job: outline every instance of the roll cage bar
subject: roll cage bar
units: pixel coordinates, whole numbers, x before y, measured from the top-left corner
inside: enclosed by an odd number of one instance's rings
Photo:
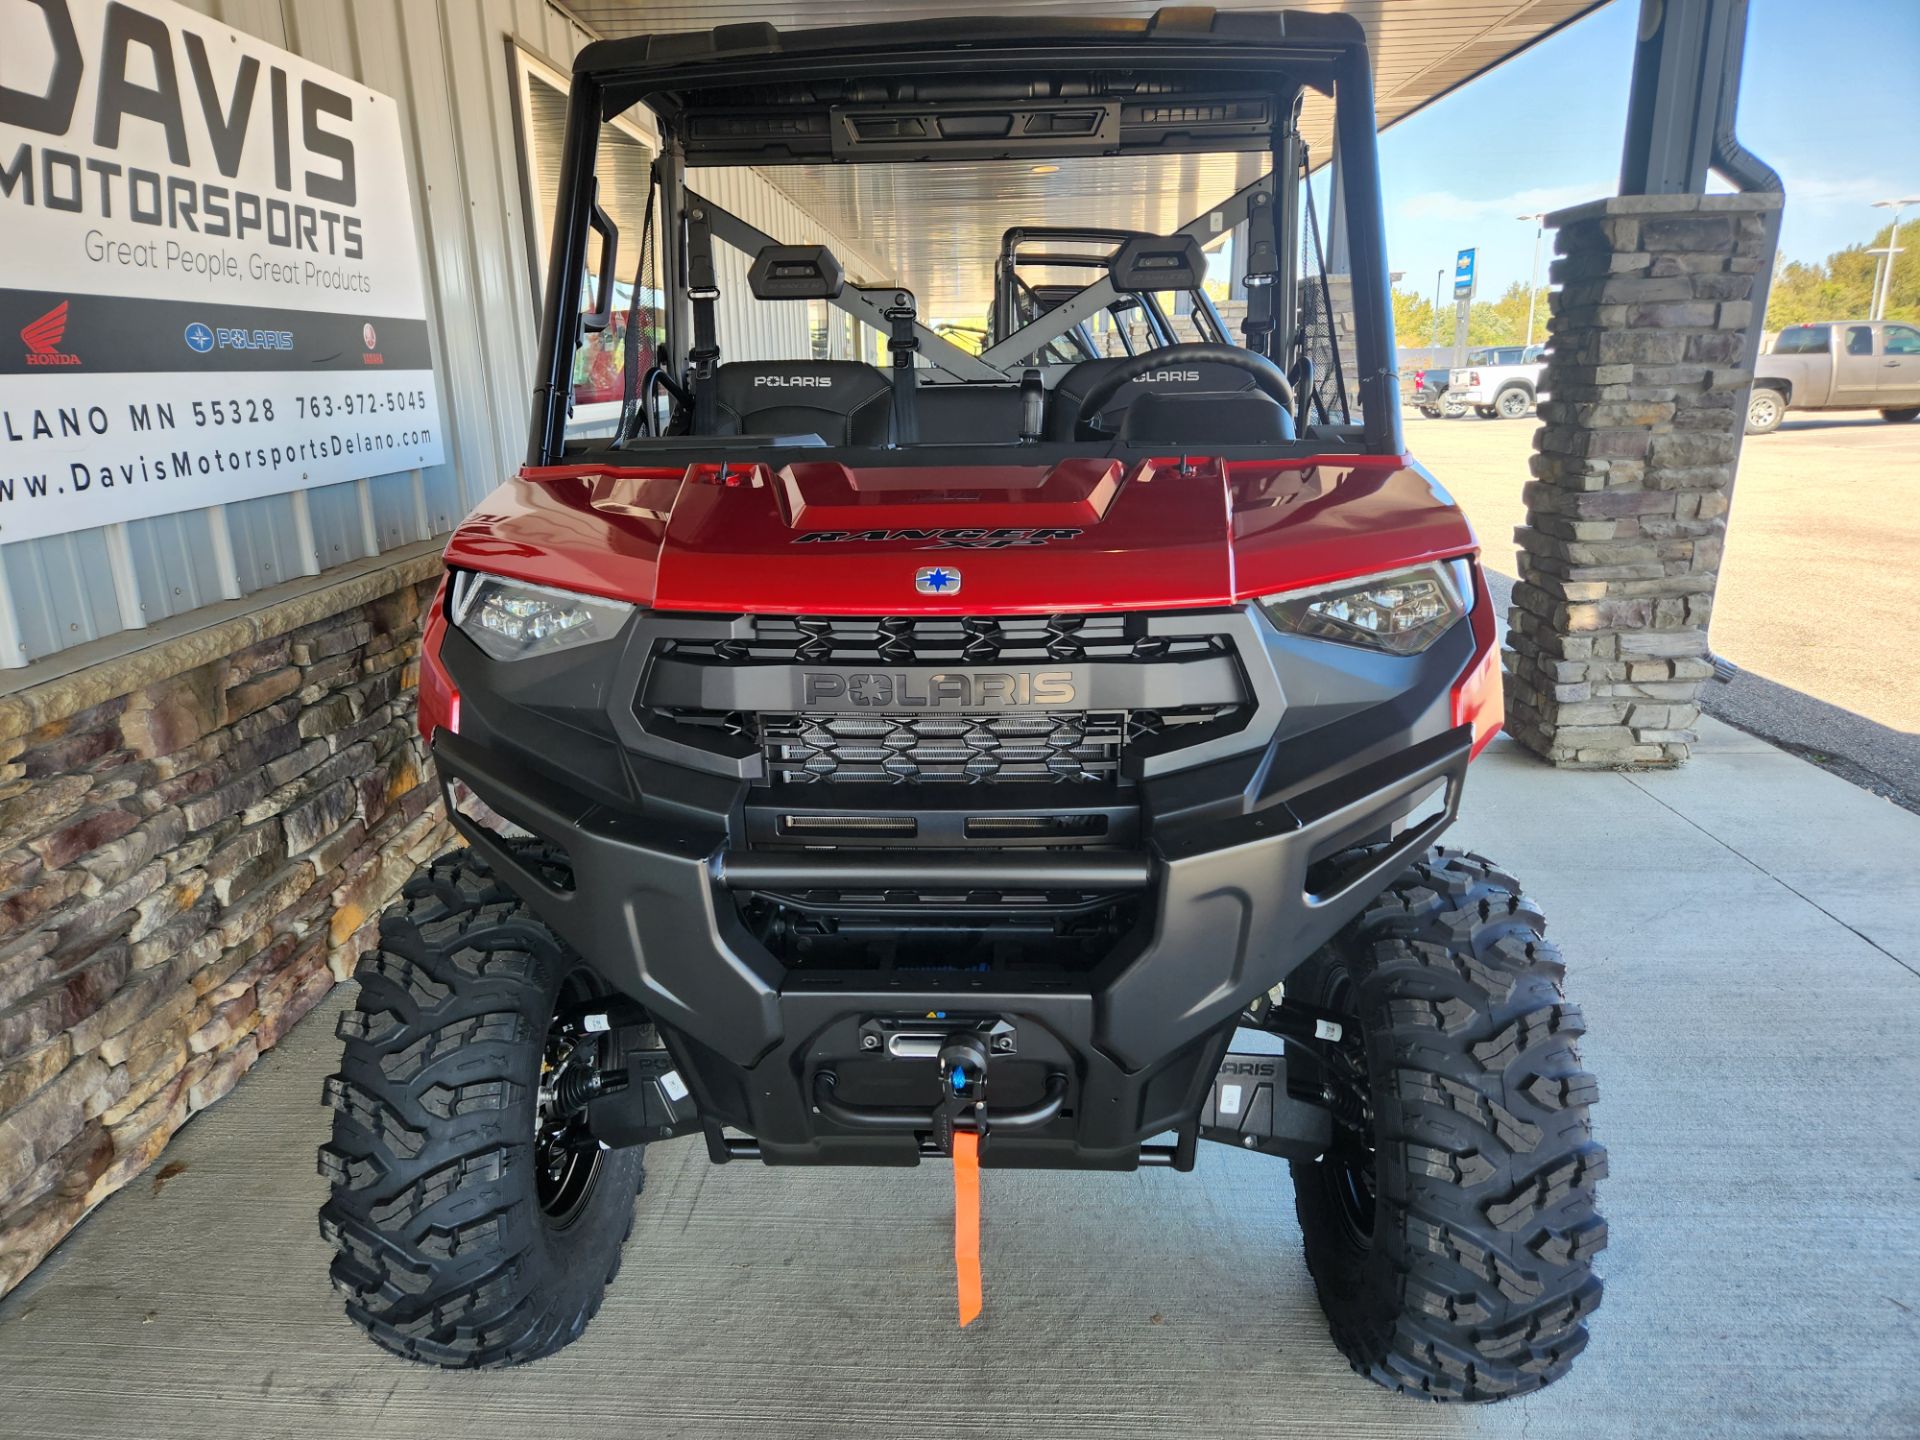
[[[1301,12],[1231,12],[1180,6],[1141,20],[987,18],[782,31],[764,24],[594,42],[576,56],[560,165],[528,451],[529,465],[554,464],[562,457],[595,191],[594,164],[600,125],[639,102],[649,105],[659,124],[660,251],[666,282],[665,355],[686,355],[691,335],[683,224],[690,205],[704,209],[715,236],[752,254],[775,239],[686,190],[686,165],[725,165],[1266,151],[1273,170],[1176,231],[1206,240],[1247,220],[1251,239],[1248,275],[1268,319],[1245,326],[1247,346],[1273,356],[1276,319],[1281,359],[1298,316],[1297,184],[1304,158],[1295,123],[1304,88],[1333,94],[1352,269],[1357,385],[1366,447],[1371,453],[1403,454],[1371,75],[1363,27],[1349,16]],[[1119,300],[1108,275],[973,355],[923,324],[912,327],[924,359],[958,379],[1004,381],[1020,360]],[[887,333],[890,287],[878,291],[848,285],[832,303]]]
[[[994,343],[1010,338],[1013,319],[1022,313],[1022,295],[1033,298],[1043,314],[1087,287],[1071,287],[1071,293],[1051,296],[1053,304],[1044,304],[1052,287],[1035,287],[1022,280],[1017,272],[1022,265],[1098,270],[1106,274],[1115,249],[1140,232],[1111,228],[1055,227],[1010,227],[1002,236],[1001,250],[995,266],[995,291],[991,314],[991,337]],[[1153,293],[1117,297],[1113,309],[1135,304],[1143,311],[1158,346],[1177,343],[1174,328]],[[1215,306],[1203,287],[1188,291],[1204,341],[1229,344],[1230,338]],[[1022,248],[1031,245],[1051,244],[1106,246],[1101,252],[1055,252]]]

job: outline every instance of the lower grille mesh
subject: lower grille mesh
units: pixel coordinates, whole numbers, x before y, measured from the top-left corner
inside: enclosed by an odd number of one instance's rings
[[[753,718],[772,783],[913,783],[1096,782],[1116,778],[1128,725],[1125,711],[928,716],[918,715],[814,715],[763,713]]]

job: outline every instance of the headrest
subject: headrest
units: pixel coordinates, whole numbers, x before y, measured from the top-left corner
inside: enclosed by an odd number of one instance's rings
[[[839,263],[825,246],[768,245],[757,252],[749,273],[749,285],[753,295],[761,300],[836,299],[843,291],[843,273]]]
[[[1124,293],[1194,290],[1201,288],[1207,269],[1206,257],[1197,237],[1187,235],[1161,236],[1135,235],[1124,242],[1109,261],[1110,280],[1115,290]]]

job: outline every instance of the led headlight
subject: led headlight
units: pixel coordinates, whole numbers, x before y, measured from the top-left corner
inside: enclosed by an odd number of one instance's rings
[[[545,587],[476,572],[458,572],[452,587],[451,623],[494,659],[505,661],[531,657],[612,638],[635,608],[631,604]]]
[[[1463,558],[1264,597],[1258,603],[1279,628],[1306,636],[1365,647],[1397,655],[1419,654],[1472,608],[1471,566]]]

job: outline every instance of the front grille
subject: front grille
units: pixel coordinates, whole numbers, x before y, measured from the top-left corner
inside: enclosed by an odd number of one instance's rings
[[[784,711],[752,714],[675,709],[664,716],[680,727],[746,739],[763,753],[768,783],[995,784],[1013,782],[1060,784],[1110,782],[1118,778],[1121,756],[1127,743],[1226,721],[1239,711],[1235,706],[1195,706],[1159,711],[1020,711],[992,714],[803,714]]]
[[[1021,662],[1150,661],[1230,652],[1225,635],[1164,636],[1146,634],[1145,617],[1134,613],[1017,617],[754,617],[750,635],[711,640],[671,639],[665,652],[679,659],[710,659],[726,663],[793,662],[816,664],[984,664]]]
[[[644,732],[771,785],[1119,786],[1167,754],[1240,731],[1255,708],[1239,664],[1232,617],[1198,610],[1186,616],[1129,612],[1047,616],[891,617],[749,616],[657,622],[635,707]],[[1044,671],[1058,671],[1065,704],[1027,703]],[[998,708],[986,699],[995,692],[1019,699]],[[813,704],[815,679],[835,684]]]
[[[854,782],[917,783],[1091,782],[1116,778],[1125,731],[1124,712],[1051,712],[937,716],[761,714],[755,719],[771,783]]]

